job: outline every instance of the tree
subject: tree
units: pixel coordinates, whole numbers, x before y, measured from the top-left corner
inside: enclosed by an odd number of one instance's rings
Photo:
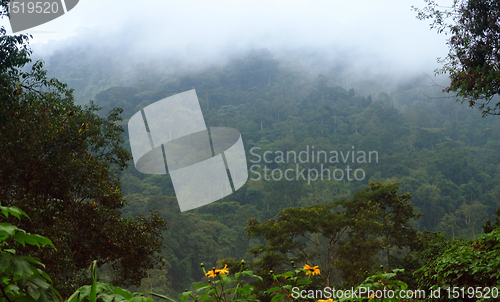
[[[451,229],[452,233],[452,240],[456,239],[455,238],[455,233],[456,225],[458,221],[458,216],[454,214],[445,214],[441,220],[440,225],[443,227],[441,228],[444,232],[445,227],[447,230]]]
[[[414,211],[413,204],[409,201],[412,197],[410,193],[398,195],[399,183],[387,184],[370,182],[369,187],[355,193],[352,199],[338,201],[344,209],[343,213],[349,217],[351,222],[347,233],[348,237],[339,242],[338,258],[336,265],[339,269],[345,285],[354,286],[368,276],[372,268],[376,264],[375,255],[380,251],[386,251],[387,267],[390,271],[393,261],[398,259],[391,254],[391,250],[408,247],[413,250],[418,250],[417,231],[411,224],[411,220],[423,214]]]
[[[323,279],[325,286],[329,286],[333,275],[334,250],[337,242],[347,230],[348,224],[345,217],[339,212],[334,211],[336,204],[330,203],[328,204],[318,204],[302,208],[287,208],[280,212],[277,220],[273,219],[258,223],[254,217],[248,221],[248,233],[250,237],[264,237],[267,244],[250,250],[254,255],[264,254],[259,264],[264,272],[272,269],[277,272],[282,265],[287,265],[292,261],[299,263],[306,263],[318,265],[322,268],[321,278]],[[326,246],[326,251],[322,246]]]
[[[414,8],[418,13],[417,19],[432,19],[431,28],[437,29],[439,33],[444,32],[451,35],[448,41],[449,52],[446,58],[440,61],[445,64],[436,72],[440,73],[448,73],[451,81],[449,85],[443,89],[443,92],[456,92],[458,97],[463,98],[461,102],[468,101],[470,108],[478,105],[484,116],[488,114],[500,115],[500,102],[490,105],[490,102],[500,91],[500,2],[495,0],[454,0],[452,6],[448,8],[440,7],[434,0],[424,0],[428,5],[422,9]],[[448,21],[451,17],[451,22]]]
[[[487,208],[477,200],[470,204],[463,203],[460,207],[455,213],[459,215],[464,219],[465,224],[469,226],[471,230],[472,236],[476,240],[475,230],[476,232],[476,226],[480,221],[484,221],[484,219],[487,215]]]
[[[482,226],[484,233],[488,233],[492,232],[495,228],[499,228],[500,226],[500,206],[496,211],[496,219],[494,224],[493,225],[489,219],[488,219],[484,225]]]
[[[303,207],[287,208],[277,214],[277,219],[271,219],[260,223],[255,219],[249,219],[247,229],[249,237],[264,237],[266,244],[250,250],[255,255],[263,254],[258,263],[261,267],[263,274],[270,270],[279,271],[283,265],[287,265],[291,261],[318,265],[321,269],[320,277],[324,286],[329,286],[334,279],[334,268],[340,269],[340,276],[346,285],[352,286],[364,280],[376,262],[375,257],[379,251],[383,249],[387,251],[388,262],[390,265],[390,255],[389,250],[394,247],[412,247],[412,242],[418,233],[410,224],[410,220],[421,215],[414,212],[410,201],[411,195],[407,193],[398,196],[398,184],[386,184],[370,182],[369,187],[355,193],[353,199],[345,199]]]
[[[28,46],[28,35],[7,36],[5,29],[0,27],[0,158],[0,200],[4,205],[22,207],[32,219],[18,224],[23,229],[50,238],[57,249],[35,249],[26,247],[19,250],[40,258],[53,278],[55,286],[63,295],[73,291],[78,282],[77,277],[80,271],[88,266],[95,258],[99,265],[108,264],[114,273],[114,282],[120,285],[138,284],[159,259],[158,254],[162,246],[161,234],[166,222],[154,213],[150,217],[122,218],[119,209],[125,205],[117,173],[125,169],[130,158],[129,152],[122,147],[122,127],[118,125],[121,110],[113,109],[105,119],[97,115],[98,107],[92,104],[83,108],[74,104],[72,91],[64,84],[55,79],[48,79],[41,61],[35,62],[30,69],[26,69],[31,52]],[[7,1],[1,0],[1,15],[5,17]]]

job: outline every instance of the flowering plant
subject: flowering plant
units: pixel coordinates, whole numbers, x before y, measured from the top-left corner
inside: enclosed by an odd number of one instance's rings
[[[292,271],[288,271],[282,274],[276,274],[275,275],[273,271],[269,271],[273,278],[273,279],[277,286],[270,289],[265,292],[269,294],[275,293],[271,300],[272,302],[277,301],[291,301],[295,300],[292,294],[293,289],[296,288],[301,289],[305,286],[311,283],[310,277],[315,275],[319,275],[320,273],[318,266],[311,266],[306,263],[302,269],[298,268]],[[309,277],[305,278],[304,279],[304,274]],[[293,268],[293,261],[292,266]]]
[[[207,272],[202,262],[201,267],[207,279],[207,283],[194,285],[194,290],[190,291],[185,291],[180,298],[181,302],[188,301],[243,301],[258,301],[255,297],[253,286],[245,283],[247,278],[256,278],[262,281],[261,277],[253,274],[252,270],[243,270],[246,263],[242,259],[240,267],[240,272],[234,274],[234,278],[229,276],[229,271],[226,264],[223,268],[219,269],[213,268]]]

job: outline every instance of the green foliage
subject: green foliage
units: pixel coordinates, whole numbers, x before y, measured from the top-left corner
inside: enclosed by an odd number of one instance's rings
[[[161,246],[161,232],[165,227],[165,221],[155,214],[134,218],[122,218],[119,209],[125,205],[120,189],[119,172],[126,168],[131,155],[123,146],[120,109],[112,109],[104,119],[96,114],[100,108],[93,104],[83,107],[74,104],[72,90],[56,79],[49,79],[41,61],[36,62],[29,68],[26,64],[31,62],[27,35],[7,36],[3,26],[0,30],[0,99],[0,180],[0,198],[3,205],[23,207],[32,220],[20,221],[19,228],[51,238],[58,250],[38,249],[28,244],[17,249],[22,253],[37,256],[47,265],[46,271],[53,277],[55,286],[64,295],[73,291],[78,282],[77,277],[90,261],[97,259],[99,265],[108,264],[115,270],[116,283],[124,285],[139,284],[146,271],[158,263]]]
[[[490,288],[495,287],[500,288],[500,229],[496,228],[489,233],[483,235],[476,240],[466,245],[454,245],[440,256],[430,261],[416,272],[421,288],[431,289],[441,288],[442,291],[446,289],[454,287],[465,288]],[[479,299],[475,301],[491,301],[487,299]]]
[[[39,247],[48,246],[55,248],[51,240],[46,237],[29,233],[7,222],[0,222],[0,301],[12,302],[17,301],[36,301],[45,302],[60,301],[63,299],[52,285],[52,281],[48,274],[44,271],[45,266],[38,258],[27,256],[17,254],[16,249],[12,246],[24,246],[27,244]],[[106,302],[117,301],[153,302],[153,299],[145,297],[139,293],[132,294],[127,290],[113,285],[109,283],[101,283],[97,281],[97,261],[93,261],[91,267],[92,278],[91,278],[92,284],[77,289],[65,302],[78,302],[85,301],[94,302],[101,301]],[[28,215],[23,211],[16,207],[6,207],[0,205],[0,209],[3,215],[8,219],[9,214],[19,219],[23,216],[29,219]],[[168,297],[150,293],[151,294],[170,301],[176,301]]]
[[[278,301],[292,301],[296,299],[293,295],[293,288],[301,290],[307,289],[307,285],[311,284],[312,281],[310,279],[312,275],[310,272],[306,278],[306,270],[297,268],[291,271],[287,271],[281,274],[276,274],[272,271],[270,271],[275,286],[265,291],[264,293],[272,295],[271,302]],[[305,300],[309,302],[309,299]]]
[[[497,21],[500,17],[500,2],[493,0],[454,0],[452,7],[443,10],[435,1],[425,0],[428,6],[421,10],[415,9],[419,12],[418,19],[432,19],[431,28],[437,28],[438,32],[448,31],[450,35],[448,41],[449,53],[445,59],[440,61],[445,65],[437,72],[450,74],[451,84],[442,91],[445,92],[456,91],[458,97],[465,98],[462,102],[467,101],[470,107],[474,107],[478,103],[483,115],[490,114],[500,114],[500,101],[490,106],[490,102],[500,91],[500,57],[498,50],[500,27]],[[447,23],[446,18],[452,18],[451,22]]]
[[[107,109],[98,112],[102,116],[115,105],[123,108],[123,121],[115,120],[117,125],[126,125],[128,118],[145,106],[168,96],[195,88],[208,126],[232,127],[241,131],[249,162],[256,158],[249,153],[252,147],[261,147],[260,155],[266,151],[303,151],[307,146],[326,151],[376,150],[379,156],[379,162],[359,165],[367,172],[364,181],[319,180],[310,184],[303,180],[295,181],[251,180],[236,192],[220,201],[186,213],[179,212],[171,180],[168,175],[143,175],[132,167],[122,170],[120,190],[129,204],[120,209],[124,217],[134,218],[137,213],[148,215],[150,209],[157,209],[159,214],[169,222],[169,230],[164,233],[163,268],[149,271],[141,286],[173,296],[206,277],[196,268],[201,261],[212,267],[217,259],[233,258],[258,263],[264,259],[260,253],[254,261],[247,250],[260,247],[264,242],[261,237],[247,238],[245,228],[248,219],[253,218],[260,222],[272,219],[279,220],[278,213],[287,207],[301,208],[342,199],[352,200],[355,192],[365,189],[369,182],[399,183],[399,194],[411,192],[414,209],[426,215],[410,224],[413,228],[426,232],[444,232],[444,238],[473,238],[481,233],[481,226],[487,218],[494,221],[500,195],[500,121],[482,118],[477,112],[448,100],[437,102],[431,98],[441,95],[440,89],[428,88],[427,79],[417,78],[400,82],[385,93],[365,97],[367,91],[340,88],[342,69],[315,78],[288,67],[285,60],[279,60],[267,51],[257,51],[238,58],[221,67],[211,67],[199,72],[170,74],[153,67],[163,65],[161,56],[141,67],[129,66],[125,72],[118,72],[121,64],[111,50],[106,57],[90,45],[86,48],[68,50],[46,59],[49,72],[67,80],[82,103],[94,95],[97,103]],[[404,282],[414,283],[412,272],[457,241],[426,250],[418,234],[414,239],[425,251],[421,254],[407,248],[399,249],[395,235],[405,238],[395,230],[375,235],[375,226],[363,233],[361,227],[337,244],[337,260],[331,279],[334,284],[342,283],[340,265],[347,273],[352,267],[352,284],[357,284],[380,266],[405,268]],[[279,169],[296,168],[294,163],[260,162],[260,168]],[[318,251],[316,238],[312,237],[313,243],[304,238],[298,239],[294,243],[303,243],[309,256]],[[343,169],[352,162],[328,164],[329,167]],[[319,246],[323,258],[328,254],[328,244]],[[255,287],[259,295],[267,288],[256,282]],[[320,163],[307,163],[307,168],[321,169]],[[272,283],[270,276],[261,274],[266,285]],[[281,260],[277,251],[268,262]],[[384,215],[374,219],[383,226]],[[387,215],[386,223],[389,230],[392,222]],[[329,267],[322,267],[322,272],[327,273]],[[364,253],[368,249],[379,253]],[[426,252],[435,256],[423,257]],[[108,242],[97,242],[105,247]],[[274,267],[276,273],[284,272]],[[375,86],[381,85],[377,78]],[[367,215],[378,215],[367,211]]]
[[[131,293],[127,290],[113,285],[109,283],[101,283],[97,281],[97,261],[93,261],[91,265],[92,279],[92,285],[86,285],[76,290],[65,302],[79,302],[83,301],[94,302],[100,301],[105,302],[125,302],[123,301],[132,302],[153,302],[153,298],[145,297],[143,293]],[[153,295],[169,301],[176,301],[168,297],[151,293],[149,295]]]
[[[215,258],[252,259],[246,250],[259,248],[263,242],[259,236],[247,239],[244,227],[249,217],[262,221],[272,219],[285,208],[325,204],[338,199],[351,200],[354,192],[367,188],[368,180],[390,183],[399,182],[399,194],[411,192],[415,212],[422,211],[426,215],[410,224],[421,231],[443,231],[449,238],[472,237],[480,233],[480,227],[498,207],[496,200],[500,197],[499,140],[500,122],[482,118],[476,112],[449,101],[438,102],[428,101],[419,91],[435,96],[436,92],[421,87],[427,85],[418,78],[403,84],[394,91],[375,97],[362,97],[339,87],[334,76],[310,78],[286,68],[280,61],[280,72],[271,79],[271,85],[264,85],[265,75],[251,69],[266,63],[267,57],[254,54],[240,59],[250,61],[243,65],[229,63],[225,66],[186,76],[181,75],[167,80],[159,76],[152,80],[147,89],[140,85],[113,88],[99,95],[99,103],[112,108],[114,100],[124,101],[123,108],[135,108],[123,114],[126,119],[141,108],[166,96],[195,88],[208,126],[234,127],[242,133],[249,162],[256,159],[249,151],[254,147],[261,147],[260,156],[265,151],[302,151],[307,146],[322,150],[371,150],[379,151],[378,163],[362,165],[367,177],[363,182],[326,180],[313,182],[249,180],[245,186],[222,200],[187,213],[179,213],[170,178],[164,175],[142,175],[130,167],[122,173],[122,185],[128,205],[122,211],[129,217],[155,209],[169,222],[170,230],[164,233],[166,245],[163,254],[166,273],[163,281],[148,278],[146,282],[162,293],[181,292],[204,277],[196,268],[200,262],[215,264]],[[415,253],[407,259],[408,247],[399,250],[392,236],[401,236],[395,228],[385,236],[369,233],[359,232],[346,239],[338,250],[347,261],[337,261],[331,281],[340,283],[338,268],[343,264],[347,273],[352,267],[353,284],[357,284],[379,265],[398,267],[405,258],[407,271],[405,282],[411,282],[411,272],[424,264]],[[259,74],[263,80],[249,89],[245,77],[241,77],[241,86],[232,79],[223,82],[227,74]],[[296,241],[305,244],[309,256],[317,251],[317,245],[304,238]],[[295,164],[266,163],[268,169],[280,168],[286,170]],[[276,252],[269,260],[288,264]],[[322,256],[328,255],[327,245],[321,245]],[[272,283],[270,277],[262,273],[266,285]],[[343,169],[345,165],[341,162],[329,166]],[[309,163],[309,168],[321,169],[318,163]],[[265,286],[256,284],[257,291],[266,290]],[[127,92],[134,93],[135,88],[138,93],[122,98]],[[378,250],[378,253],[363,253],[364,250]],[[256,263],[268,259],[257,256]],[[145,79],[151,74],[144,72]],[[383,226],[383,215],[379,220]]]
[[[7,222],[0,222],[0,301],[12,302],[13,301],[60,301],[59,293],[53,288],[51,278],[44,272],[45,266],[38,258],[27,256],[17,254],[14,245],[31,245],[39,247],[50,246],[54,249],[54,246],[50,239],[39,235],[29,233]],[[5,218],[8,218],[9,214],[19,219],[23,216],[29,219],[28,215],[17,207],[6,207],[0,205],[0,209]]]
[[[378,299],[373,296],[369,295],[369,301],[377,302],[382,301],[392,302],[395,301],[405,301],[405,299],[400,299],[400,291],[404,291],[407,290],[408,286],[406,283],[399,280],[395,278],[399,273],[403,273],[405,271],[400,269],[396,269],[391,273],[380,273],[369,277],[361,284],[354,289],[356,292],[360,292],[360,288],[363,288],[364,291],[391,290],[395,292],[393,298],[388,298]],[[342,298],[338,300],[339,302],[356,301],[366,301],[367,297],[359,297],[357,298]]]
[[[201,264],[202,269],[207,279],[208,283],[204,283],[193,285],[194,289],[190,291],[186,291],[180,296],[180,302],[189,301],[242,301],[247,302],[254,301],[259,302],[255,298],[254,287],[246,282],[247,278],[252,279],[256,279],[262,281],[261,277],[256,275],[250,270],[244,270],[245,265],[244,261],[240,261],[240,271],[234,274],[234,278],[226,275],[230,273],[227,269],[227,264],[221,269],[212,269],[207,272],[203,264]]]
[[[376,263],[375,257],[380,250],[386,250],[388,259],[390,257],[389,250],[393,247],[401,248],[406,247],[411,247],[417,232],[410,224],[411,219],[419,216],[419,213],[415,213],[412,205],[409,201],[412,195],[408,194],[397,195],[398,184],[387,185],[380,183],[370,183],[370,187],[355,193],[353,199],[336,201],[325,204],[317,204],[306,207],[288,208],[280,212],[277,220],[273,219],[260,223],[254,219],[250,219],[248,223],[248,233],[250,237],[264,237],[266,244],[249,251],[257,255],[263,255],[258,262],[263,272],[270,269],[277,270],[292,260],[298,263],[318,263],[324,272],[321,276],[324,286],[330,286],[334,276],[334,268],[340,269],[340,276],[345,284],[350,286],[358,283],[363,280]],[[390,258],[387,264],[390,268]]]

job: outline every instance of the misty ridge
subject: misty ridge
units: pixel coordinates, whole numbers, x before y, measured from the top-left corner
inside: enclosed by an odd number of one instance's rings
[[[500,119],[481,117],[481,113],[457,102],[442,91],[448,80],[446,76],[433,76],[434,66],[402,64],[366,50],[337,47],[241,47],[204,51],[200,49],[183,52],[133,42],[133,34],[127,39],[104,37],[80,37],[45,45],[35,44],[33,57],[43,59],[49,76],[58,79],[74,89],[75,103],[83,105],[92,100],[103,109],[98,113],[103,117],[115,107],[122,108],[123,147],[129,149],[127,119],[143,108],[169,96],[195,89],[208,127],[232,127],[242,134],[249,170],[249,179],[243,187],[223,199],[181,214],[170,175],[139,174],[131,160],[126,170],[119,174],[122,194],[127,204],[119,210],[128,218],[154,210],[169,224],[163,235],[164,248],[161,253],[165,270],[153,269],[138,289],[153,289],[158,293],[177,296],[194,283],[207,279],[198,268],[201,262],[208,268],[241,259],[257,268],[262,266],[262,255],[257,252],[266,242],[258,232],[250,236],[251,222],[265,224],[294,209],[306,211],[353,198],[372,184],[380,182],[402,194],[411,194],[412,208],[424,216],[412,219],[408,225],[420,232],[438,232],[449,238],[475,238],[481,233],[484,220],[494,220],[500,197]],[[404,282],[417,286],[410,276],[415,268],[405,260],[417,254],[406,248],[392,247],[386,251],[367,252],[368,263],[408,269]],[[357,284],[365,275],[349,275],[350,265],[343,272],[330,275],[328,282]],[[354,266],[357,261],[335,246],[335,253]],[[317,244],[324,251],[330,239],[321,237]],[[315,149],[307,161],[299,160],[299,154],[308,154]],[[315,254],[314,245],[305,245],[307,253]],[[425,256],[416,256],[422,266]],[[360,151],[367,152],[365,161]],[[300,238],[295,241],[304,244]]]
[[[400,182],[400,192],[412,192],[414,207],[426,215],[413,223],[420,230],[445,231],[448,235],[473,237],[480,232],[481,221],[494,218],[500,175],[496,153],[500,151],[499,120],[492,118],[481,118],[481,113],[460,104],[442,91],[447,76],[435,77],[431,67],[421,70],[417,67],[406,69],[361,51],[297,48],[293,49],[271,48],[228,50],[203,55],[201,50],[189,55],[134,46],[128,41],[102,39],[102,43],[83,43],[70,39],[43,49],[42,45],[34,46],[34,58],[39,54],[45,61],[49,76],[54,76],[74,89],[76,104],[86,104],[90,99],[103,108],[100,113],[105,114],[115,107],[123,108],[124,145],[128,148],[127,121],[135,112],[163,98],[195,88],[208,126],[234,127],[242,133],[248,160],[253,160],[250,150],[269,151],[290,150],[298,153],[310,146],[320,150],[363,150],[377,152],[377,162],[363,168],[366,178],[359,182],[335,181],[325,185],[322,181],[296,182],[251,181],[236,193],[218,202],[195,210],[191,215],[199,215],[200,224],[218,221],[221,229],[213,234],[205,234],[214,245],[219,245],[227,232],[231,234],[230,248],[220,248],[206,255],[194,255],[185,260],[194,268],[202,261],[214,264],[213,260],[228,257],[253,259],[247,250],[257,242],[245,239],[243,222],[250,218],[269,219],[286,207],[306,206],[320,202],[351,197],[353,193],[362,189],[371,181]],[[122,209],[126,217],[157,208],[169,222],[170,231],[165,241],[184,248],[167,248],[165,254],[176,255],[168,262],[174,271],[181,271],[181,265],[176,262],[189,245],[183,238],[194,231],[178,218],[178,208],[172,200],[175,196],[169,177],[136,173],[132,162],[121,176],[127,206]],[[172,290],[179,291],[201,276],[193,270],[192,274],[172,279]],[[263,173],[258,169],[286,170],[288,163],[274,161],[255,168],[252,172]],[[324,168],[312,161],[307,168],[320,170]],[[336,163],[332,163],[331,169],[337,169]]]
[[[482,119],[480,113],[456,102],[453,97],[441,91],[447,80],[446,75],[434,76],[431,66],[421,71],[417,66],[407,69],[380,57],[369,57],[366,52],[347,49],[280,48],[276,47],[255,49],[244,48],[212,51],[207,54],[200,50],[184,53],[131,44],[127,40],[103,36],[93,43],[88,42],[89,37],[74,38],[44,46],[36,43],[33,57],[43,56],[49,76],[53,76],[73,87],[76,104],[86,104],[91,100],[103,108],[100,114],[105,114],[115,107],[124,109],[122,116],[126,139],[128,118],[144,107],[168,96],[196,88],[202,111],[210,126],[224,126],[238,128],[244,136],[247,153],[253,147],[271,150],[302,150],[321,136],[327,140],[316,145],[324,144],[324,150],[349,150],[353,145],[362,150],[373,150],[381,155],[380,164],[369,169],[373,172],[365,180],[383,179],[384,171],[376,171],[381,165],[392,171],[406,165],[395,160],[400,152],[410,152],[406,156],[414,157],[412,150],[430,150],[434,152],[446,143],[454,148],[465,141],[464,129],[479,129],[480,125],[490,129],[499,123],[494,119]],[[478,146],[495,145],[491,139],[493,132],[490,130],[478,136],[466,138]],[[371,112],[374,107],[387,109],[386,117]],[[386,120],[387,114],[394,115],[398,122]],[[396,135],[392,127],[403,127]],[[262,148],[270,142],[273,148]],[[392,159],[384,164],[384,156]],[[494,217],[493,205],[489,217]],[[488,161],[479,157],[473,160]],[[409,167],[403,169],[406,176]],[[461,183],[470,177],[462,178]]]
[[[489,35],[488,50],[481,29],[500,32],[500,2],[484,0],[388,2],[274,1],[153,1],[138,5],[115,0],[104,3],[89,0],[32,32],[35,37],[12,36],[1,26],[0,106],[0,207],[2,211],[0,261],[0,297],[10,301],[26,299],[45,302],[119,301],[312,301],[316,302],[383,300],[378,294],[392,291],[394,301],[454,301],[460,293],[465,301],[497,301],[500,288],[500,118],[487,105],[500,104],[498,92],[498,35]],[[456,25],[437,35],[425,23],[434,19],[441,25],[442,9],[447,9]],[[334,295],[365,288],[376,290],[360,298]],[[476,34],[476,44],[469,49],[470,33]]]
[[[94,98],[97,93],[113,86],[124,86],[131,87],[141,85],[157,88],[168,82],[191,76],[219,72],[236,67],[247,58],[261,55],[263,60],[272,60],[279,70],[287,70],[303,77],[311,82],[319,75],[326,76],[330,85],[339,86],[345,89],[355,89],[357,95],[371,96],[376,99],[382,91],[392,97],[400,91],[419,89],[431,97],[444,97],[438,84],[444,86],[447,80],[446,76],[434,76],[434,69],[438,66],[416,62],[412,64],[412,58],[408,57],[405,64],[401,64],[401,60],[373,51],[334,45],[322,48],[301,46],[268,46],[253,48],[249,45],[230,47],[230,46],[215,48],[208,46],[208,51],[187,46],[178,49],[161,46],[135,44],[132,39],[106,35],[98,35],[94,37],[88,33],[80,36],[45,44],[33,44],[34,58],[42,58],[46,63],[49,75],[60,79],[74,89],[76,103],[82,104]],[[265,80],[263,75],[262,83],[276,83],[278,74],[268,74]],[[394,105],[399,108],[398,101],[396,96]],[[249,68],[260,68],[257,66],[245,66]]]

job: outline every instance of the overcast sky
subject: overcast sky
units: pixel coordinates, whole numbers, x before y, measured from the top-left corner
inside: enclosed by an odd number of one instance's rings
[[[375,63],[379,65],[415,72],[431,72],[437,66],[436,58],[447,54],[446,37],[430,30],[428,21],[420,21],[415,18],[416,14],[411,8],[412,4],[421,8],[425,4],[423,0],[360,0],[356,1],[314,0],[176,0],[172,1],[156,0],[131,1],[126,0],[81,0],[75,8],[60,18],[28,30],[34,37],[32,45],[49,52],[69,44],[110,43],[120,43],[126,47],[123,51],[135,52],[139,55],[145,52],[183,55],[187,58],[205,61],[216,60],[229,52],[253,48],[284,49],[316,49],[326,54],[349,54],[359,59],[359,64]],[[12,34],[8,20],[2,19],[0,23]]]

